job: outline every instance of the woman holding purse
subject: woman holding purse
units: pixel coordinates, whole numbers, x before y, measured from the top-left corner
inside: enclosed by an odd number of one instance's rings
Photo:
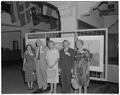
[[[77,40],[76,44],[77,50],[77,52],[75,58],[76,59],[75,64],[75,71],[74,69],[75,73],[75,77],[77,81],[78,85],[77,87],[79,88],[79,93],[83,92],[82,91],[82,86],[85,94],[86,92],[87,94],[87,88],[89,85],[89,74],[90,60],[90,54],[89,50],[88,50],[84,48],[83,49],[84,42],[81,40]],[[75,83],[77,85],[75,81],[72,82]]]

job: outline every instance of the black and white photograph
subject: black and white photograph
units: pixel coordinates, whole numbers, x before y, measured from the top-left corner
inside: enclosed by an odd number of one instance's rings
[[[28,1],[30,0],[22,1],[2,1],[1,2],[1,94],[119,94],[119,1],[84,1],[59,1],[61,0],[54,1],[50,0]]]

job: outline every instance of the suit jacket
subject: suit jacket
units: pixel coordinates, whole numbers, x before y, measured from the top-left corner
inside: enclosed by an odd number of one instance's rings
[[[38,60],[37,57],[37,53],[39,48],[37,46],[35,50],[36,57],[36,61],[37,61],[41,61],[38,63],[46,65],[46,55],[48,48],[46,46],[42,46],[40,53],[40,59]]]
[[[69,53],[67,54],[65,54],[64,49],[60,50],[60,54],[59,63],[59,67],[62,69],[69,70],[73,68],[74,66],[74,65],[75,51],[73,49],[69,48],[67,52]]]

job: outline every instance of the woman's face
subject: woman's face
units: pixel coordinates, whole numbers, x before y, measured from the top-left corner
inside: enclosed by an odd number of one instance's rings
[[[33,50],[32,49],[31,46],[28,46],[27,49],[29,51]]]
[[[76,46],[79,50],[80,49],[84,46],[83,45],[81,41],[77,41]]]
[[[65,48],[69,48],[69,44],[70,46],[69,42],[65,41],[63,44],[64,49]]]
[[[53,49],[55,45],[53,44],[55,43],[49,43],[49,48],[52,49]]]

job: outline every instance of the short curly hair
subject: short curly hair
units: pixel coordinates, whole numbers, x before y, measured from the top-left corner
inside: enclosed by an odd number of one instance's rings
[[[31,44],[27,44],[25,47],[25,50],[27,50],[28,46],[30,46],[32,51],[33,49],[33,48]]]
[[[79,42],[83,43],[81,44],[84,45],[84,41],[82,40],[77,40],[76,43]]]
[[[67,40],[65,40],[64,39],[63,44],[66,42],[69,44],[71,43]]]
[[[52,43],[55,44],[54,41],[50,40],[49,40],[48,44]]]

